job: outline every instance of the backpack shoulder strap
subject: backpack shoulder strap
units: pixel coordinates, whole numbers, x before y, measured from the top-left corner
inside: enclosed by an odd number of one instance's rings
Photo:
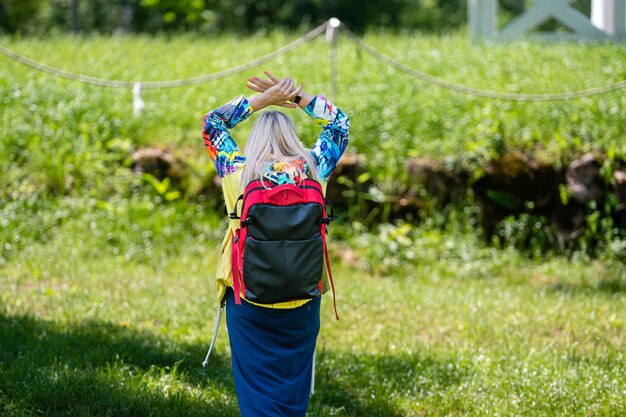
[[[335,288],[330,265],[330,261],[328,253],[326,238],[326,231],[327,223],[322,223],[321,228],[322,238],[325,261],[329,279],[331,285],[331,289],[333,298],[333,305],[336,318],[337,322],[339,319],[339,317],[337,309]]]
[[[239,305],[241,304],[241,297],[240,293],[243,292],[245,295],[245,286],[244,282],[242,278],[242,267],[241,262],[242,262],[239,243],[239,229],[233,234],[232,242],[231,263],[232,278],[233,288],[235,303]]]
[[[230,219],[240,219],[240,217],[237,213],[237,207],[240,200],[243,200],[244,196],[242,193],[235,202],[234,204],[233,211],[230,213],[227,212],[227,210],[226,205],[224,208],[225,214],[229,214]]]

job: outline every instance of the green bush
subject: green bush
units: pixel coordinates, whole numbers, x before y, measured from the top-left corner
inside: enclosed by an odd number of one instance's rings
[[[147,105],[139,119],[132,116],[132,96],[129,90],[102,88],[56,78],[6,60],[0,69],[0,200],[11,204],[59,198],[129,199],[144,194],[159,194],[157,186],[132,174],[130,154],[143,146],[162,146],[170,149],[187,164],[188,180],[168,185],[162,197],[195,203],[214,172],[199,136],[202,114],[235,96],[250,93],[245,88],[246,77],[260,73],[262,68],[203,85],[165,90],[145,90],[142,95]],[[338,51],[338,79],[336,103],[351,115],[352,127],[349,150],[361,154],[376,192],[364,198],[376,201],[377,195],[394,194],[410,185],[404,164],[410,157],[427,157],[442,161],[447,168],[463,170],[479,179],[486,162],[506,148],[523,150],[562,167],[584,152],[594,150],[605,154],[615,161],[626,160],[626,96],[620,91],[578,100],[542,103],[523,103],[483,99],[455,93],[422,82],[389,67],[356,49],[346,38],[341,38]],[[447,80],[484,89],[507,92],[534,93],[576,90],[617,82],[626,78],[626,48],[622,44],[542,43],[523,41],[514,43],[471,46],[463,35],[441,37],[408,35],[367,34],[364,42],[413,68]],[[289,42],[294,36],[276,32],[267,37],[238,38],[223,36],[208,39],[191,36],[146,38],[142,36],[77,38],[58,36],[43,40],[31,38],[2,38],[1,43],[16,51],[67,71],[105,78],[129,80],[183,79],[228,68],[251,60]],[[328,46],[322,38],[265,66],[277,74],[292,76],[305,83],[307,91],[329,94]],[[302,112],[292,112],[301,137],[310,146],[320,131]],[[595,225],[590,211],[590,245],[611,236],[618,237],[608,224]],[[232,132],[242,147],[253,123],[247,122]],[[531,231],[535,221],[520,219],[522,229]]]

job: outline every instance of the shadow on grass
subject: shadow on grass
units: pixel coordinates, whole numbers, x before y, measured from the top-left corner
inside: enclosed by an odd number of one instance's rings
[[[0,415],[93,416],[235,416],[239,415],[231,376],[230,359],[218,353],[212,356],[210,364],[204,369],[200,364],[206,346],[182,344],[165,338],[108,323],[88,321],[73,325],[50,322],[27,316],[8,316],[0,312]]]
[[[552,290],[556,292],[569,293],[575,294],[576,293],[591,294],[600,292],[612,295],[626,292],[626,277],[615,276],[611,278],[602,280],[595,282],[587,282],[571,283],[567,282],[561,283],[557,283],[552,286]]]
[[[309,408],[312,416],[327,416],[330,407],[333,411],[333,415],[361,417],[400,417],[407,414],[403,403],[415,404],[417,400],[433,395],[438,395],[452,387],[459,385],[472,372],[469,364],[456,361],[455,359],[446,360],[432,357],[422,357],[419,353],[394,355],[359,353],[331,354],[326,352],[319,352],[317,358],[317,366],[316,391]],[[431,416],[436,410],[427,411]]]
[[[63,324],[26,316],[9,316],[0,312],[0,416],[215,416],[226,417],[239,415],[231,372],[229,357],[220,352],[214,353],[206,370],[200,366],[206,346],[189,344],[104,322],[88,321],[75,324]],[[405,414],[401,399],[412,399],[456,385],[469,373],[469,369],[449,361],[421,357],[417,354],[399,355],[319,352],[317,356],[316,394],[312,398],[308,416],[334,415],[366,417],[398,417]]]

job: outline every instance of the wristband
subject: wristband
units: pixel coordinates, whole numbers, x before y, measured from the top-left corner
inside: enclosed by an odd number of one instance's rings
[[[298,95],[294,98],[293,103],[298,104],[302,98],[302,97]]]

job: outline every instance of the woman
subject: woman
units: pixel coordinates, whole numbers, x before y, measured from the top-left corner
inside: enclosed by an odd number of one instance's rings
[[[228,212],[232,212],[239,196],[251,180],[261,178],[275,184],[296,183],[307,177],[319,180],[325,192],[327,181],[348,143],[349,120],[346,114],[320,95],[314,96],[303,91],[288,77],[279,80],[268,72],[264,72],[268,78],[252,77],[246,86],[259,94],[248,98],[241,96],[206,114],[203,120],[203,137],[209,154],[221,178],[224,197]],[[243,303],[237,305],[234,300],[231,266],[232,233],[238,226],[238,220],[231,220],[221,248],[222,254],[218,267],[217,280],[218,299],[226,305],[227,325],[231,347],[234,380],[241,413],[245,417],[305,416],[311,388],[313,357],[320,324],[320,298],[297,300],[268,305],[257,304],[245,300],[245,294],[240,294]],[[270,106],[302,109],[324,128],[312,149],[307,151],[298,138],[293,123],[287,115],[279,111],[268,111],[261,113],[254,125],[246,145],[246,155],[240,152],[229,131],[253,113]],[[328,279],[324,277],[322,293],[328,290]]]

